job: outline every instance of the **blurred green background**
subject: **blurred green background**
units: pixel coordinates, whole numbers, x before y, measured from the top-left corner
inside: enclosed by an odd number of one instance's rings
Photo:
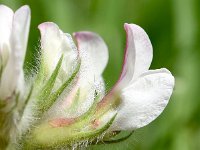
[[[176,87],[170,102],[162,115],[158,119],[147,126],[138,130],[127,140],[123,142],[115,144],[90,147],[89,149],[104,149],[127,150],[200,150],[200,0],[28,0],[0,0],[0,2],[7,5],[15,10],[24,4],[28,4],[32,11],[32,17],[27,57],[26,58],[27,62],[25,66],[28,71],[35,65],[34,56],[37,55],[36,50],[39,44],[39,32],[37,28],[38,24],[47,21],[51,21],[57,23],[63,31],[70,33],[82,30],[87,30],[96,32],[100,34],[108,45],[110,57],[108,65],[104,74],[108,89],[113,85],[118,78],[121,69],[123,57],[123,50],[125,46],[125,33],[123,27],[124,22],[138,24],[146,30],[152,42],[154,49],[154,58],[151,67],[153,69],[164,67],[168,68],[172,72],[176,79]]]

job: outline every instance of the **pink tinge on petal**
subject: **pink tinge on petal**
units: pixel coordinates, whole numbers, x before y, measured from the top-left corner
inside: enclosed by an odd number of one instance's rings
[[[65,109],[69,107],[70,107],[70,106],[72,103],[74,99],[74,98],[76,95],[79,88],[79,86],[80,78],[78,77],[75,82],[76,82],[73,86],[71,90],[70,91],[70,92],[67,96],[63,101],[62,106],[63,109]]]
[[[127,62],[128,50],[127,52],[129,39],[128,36],[128,26],[126,22],[124,25],[124,28],[126,32],[126,44],[124,52],[124,56],[122,69],[119,80],[118,81],[118,82],[123,79],[126,74],[127,70],[127,68],[125,68],[125,66]]]
[[[152,59],[152,46],[148,36],[144,30],[140,27],[138,25],[125,23],[124,26],[126,33],[126,40],[127,38],[125,52],[123,63],[122,71],[120,75],[119,79],[114,86],[110,91],[104,98],[100,103],[102,106],[105,102],[105,104],[111,100],[112,100],[113,94],[115,95],[114,93],[118,92],[130,84],[130,82],[134,80],[144,72],[148,70],[150,66]]]
[[[54,119],[50,121],[49,122],[50,125],[55,128],[58,127],[63,127],[68,126],[72,124],[76,121],[74,118],[58,118]]]
[[[47,25],[46,23],[43,23],[38,26],[38,27],[40,31],[42,36],[44,36],[44,33],[46,29]]]
[[[78,43],[82,41],[91,41],[89,40],[93,39],[93,35],[89,32],[86,31],[82,32],[77,32],[73,33],[73,35],[76,39]]]
[[[47,32],[48,29],[53,28],[51,29],[56,28],[58,28],[57,25],[51,22],[44,22],[46,23],[41,23],[38,27],[39,31],[40,29],[41,37],[41,45],[42,47],[44,43],[43,43],[45,39],[44,38],[46,37],[44,37]]]
[[[45,23],[40,23],[42,24],[38,25],[38,29],[39,29],[42,35],[44,35],[47,31],[48,30],[52,29],[53,30],[59,30],[59,28],[55,23],[51,22],[43,22]]]
[[[103,72],[108,62],[108,49],[106,44],[102,38],[97,34],[92,32],[84,31],[80,32],[77,32],[73,34],[77,42],[77,46],[79,51],[83,54],[87,54],[91,62],[91,64],[89,65],[93,66],[93,70],[96,77],[100,76]],[[88,58],[83,58],[86,59]],[[88,60],[83,60],[86,61]]]
[[[128,35],[128,30],[126,22],[124,26],[126,33],[126,46],[124,51],[125,55],[124,56],[122,70],[120,74],[120,76],[118,80],[112,88],[104,98],[100,101],[98,105],[98,109],[101,109],[101,107],[104,107],[107,103],[108,102],[111,100],[113,100],[113,96],[115,92],[116,92],[119,87],[119,84],[123,79],[126,75],[127,71],[127,68],[125,67],[127,62],[128,53],[127,48],[128,50],[128,44],[129,40]]]
[[[92,126],[92,129],[94,129],[98,128],[101,123],[100,120],[96,119],[95,119],[91,122]]]
[[[40,23],[42,24],[38,25],[39,30],[44,33],[45,32],[47,28],[51,27],[55,27],[56,26],[57,28],[57,25],[52,22],[47,22],[43,23]]]
[[[94,36],[91,32],[83,31],[81,32],[77,32],[73,33],[73,35],[77,42],[77,47],[78,51],[82,50],[86,50],[85,49],[81,49],[81,46],[83,45],[80,45],[86,42],[91,41],[94,37]]]
[[[140,27],[137,25],[133,24],[129,24],[125,23],[124,26],[126,33],[127,40],[126,43],[125,53],[122,71],[118,82],[122,82],[120,86],[124,87],[128,85],[131,81],[135,79],[139,76],[144,72],[148,70],[150,66],[152,60],[153,54],[152,46],[148,36],[144,30]]]

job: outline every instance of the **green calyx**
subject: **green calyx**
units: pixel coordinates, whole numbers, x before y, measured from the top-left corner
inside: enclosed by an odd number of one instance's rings
[[[69,118],[68,117],[69,121],[73,120],[73,122],[69,124],[65,124],[54,126],[56,125],[52,125],[51,121],[48,121],[40,124],[30,132],[28,136],[26,137],[26,141],[23,146],[27,149],[33,148],[48,148],[48,149],[61,147],[66,146],[70,147],[77,143],[81,141],[92,141],[94,140],[101,135],[110,127],[114,120],[117,114],[113,114],[113,115],[108,121],[104,122],[99,125],[95,125],[95,121],[97,120],[101,120],[101,116],[97,116],[95,115],[97,107],[97,103],[99,98],[98,94],[95,98],[93,103],[89,109],[84,114],[79,117],[75,118]]]
[[[27,144],[26,142],[24,146],[26,149],[33,148],[51,148],[67,146],[74,146],[72,145],[81,141],[86,141],[93,140],[102,134],[110,127],[114,120],[116,116],[116,113],[108,122],[96,129],[92,129],[90,126],[90,124],[75,123],[74,125],[62,127],[53,127],[48,123],[46,123],[42,124],[35,128],[31,134],[27,139]]]
[[[37,102],[37,112],[36,116],[39,117],[45,112],[49,110],[54,103],[59,97],[70,85],[76,77],[80,69],[80,64],[81,64],[80,60],[79,60],[75,69],[72,74],[57,90],[53,91],[54,85],[56,81],[58,75],[62,64],[63,58],[63,56],[62,55],[58,62],[56,67],[49,79],[41,90],[42,92],[39,94]]]
[[[38,99],[41,100],[39,101],[44,100],[48,97],[52,90],[56,80],[58,74],[62,64],[63,59],[63,55],[62,55],[57,64],[57,65],[49,79],[41,90],[41,92],[39,96],[38,95]]]
[[[70,147],[82,141],[97,141],[98,138],[103,135],[112,124],[116,116],[115,109],[119,104],[120,99],[118,95],[113,95],[111,101],[106,101],[106,105],[101,106],[100,97],[97,92],[95,92],[94,101],[90,108],[84,113],[80,116],[75,118],[54,118],[51,120],[45,119],[45,115],[52,107],[62,94],[66,95],[70,88],[76,81],[78,74],[80,70],[81,62],[79,58],[77,64],[70,77],[68,77],[59,87],[56,83],[59,78],[59,76],[62,71],[63,55],[62,55],[59,60],[55,68],[51,74],[48,79],[40,80],[45,77],[39,73],[35,83],[32,87],[29,93],[25,102],[25,106],[27,104],[31,96],[36,96],[35,109],[33,114],[36,120],[32,125],[27,132],[23,134],[20,140],[20,146],[24,149],[45,149],[62,148],[66,146]],[[73,112],[77,110],[80,104],[80,96],[82,99],[80,92],[81,88],[78,88],[70,106],[66,111],[73,114]],[[112,115],[107,116],[110,112]],[[41,85],[43,85],[41,89]]]

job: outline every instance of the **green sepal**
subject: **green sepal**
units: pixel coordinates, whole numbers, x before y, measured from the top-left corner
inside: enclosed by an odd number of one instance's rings
[[[32,95],[33,91],[33,84],[30,88],[29,92],[21,108],[19,109],[20,117],[22,117],[24,113],[26,107]]]
[[[100,97],[100,95],[96,95],[96,96],[93,103],[89,109],[87,110],[89,111],[87,111],[77,119],[80,120],[85,120],[86,118],[90,118],[92,115],[93,117],[96,110],[97,105],[99,97]]]
[[[78,104],[79,104],[80,96],[80,88],[79,88],[76,93],[75,97],[73,98],[72,103],[70,107],[67,111],[71,113],[72,113],[77,110]]]
[[[3,67],[0,63],[0,82],[1,84],[1,79],[3,71]]]
[[[74,127],[80,128],[81,127],[85,125],[83,124],[88,124],[86,123],[90,122],[95,119],[95,114],[94,116],[96,109],[97,105],[99,97],[100,97],[100,95],[96,95],[96,97],[94,99],[93,103],[87,111],[78,117],[74,118],[72,118],[76,121],[71,125]],[[70,126],[68,125],[67,125],[68,127]]]
[[[72,74],[69,79],[66,80],[60,87],[61,88],[57,88],[59,89],[53,93],[49,93],[44,99],[39,101],[38,106],[38,114],[36,115],[40,115],[47,111],[54,103],[63,92],[72,82],[77,75],[78,71],[79,73],[80,65],[80,60],[77,65],[77,66]],[[60,64],[59,62],[57,66],[59,67],[59,63]],[[56,76],[53,76],[52,74],[52,76],[56,78]],[[53,86],[51,89],[52,91]],[[48,89],[50,89],[49,87]]]
[[[117,137],[114,137],[113,139],[113,137],[109,139],[104,139],[101,141],[97,143],[100,144],[110,144],[122,142],[126,140],[131,136],[132,136],[132,135],[134,132],[134,130],[130,132],[124,136],[125,135],[120,135],[121,131],[118,135],[117,133]]]
[[[53,72],[49,79],[41,90],[41,92],[39,96],[38,95],[38,100],[42,100],[42,101],[46,99],[48,97],[52,90],[56,80],[58,74],[62,64],[63,56],[64,55],[62,55],[59,60],[56,66],[56,67]]]

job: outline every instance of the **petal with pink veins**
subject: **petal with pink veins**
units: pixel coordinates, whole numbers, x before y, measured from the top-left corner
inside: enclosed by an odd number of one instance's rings
[[[127,24],[127,22],[124,26],[125,30],[126,30],[127,38],[123,66],[122,72],[119,80],[118,83],[120,87],[119,88],[126,86],[130,82],[136,78],[141,74],[149,69],[150,65],[152,60],[153,54],[152,46],[149,38],[145,31],[140,27],[138,25],[132,24]]]

